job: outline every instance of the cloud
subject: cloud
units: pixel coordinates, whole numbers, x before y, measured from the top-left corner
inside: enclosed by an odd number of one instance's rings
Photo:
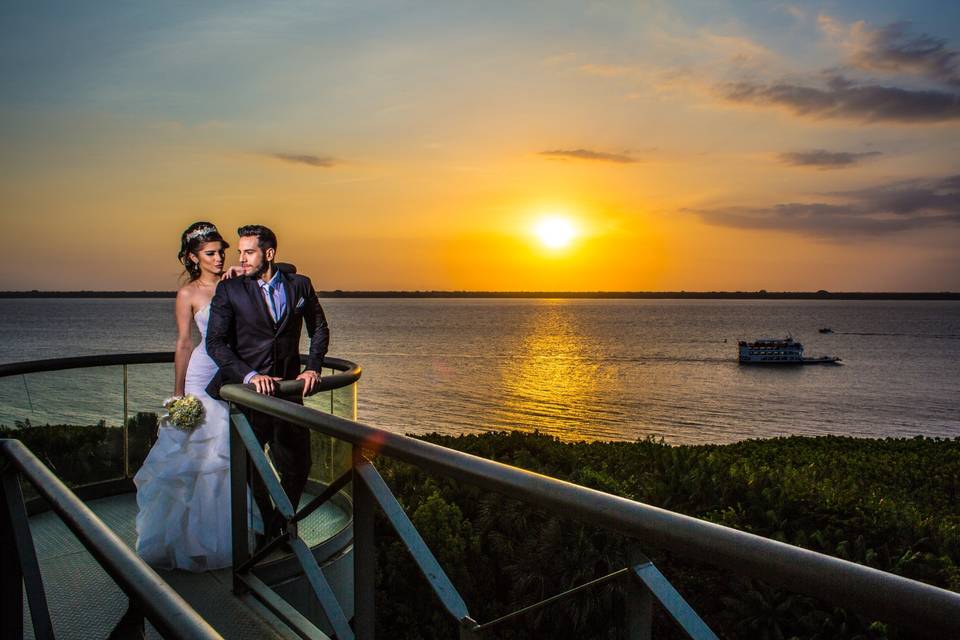
[[[811,167],[822,169],[834,169],[847,167],[855,165],[866,158],[882,155],[880,151],[858,152],[836,152],[820,149],[806,151],[786,152],[779,154],[779,161],[790,166]]]
[[[585,149],[574,149],[572,150],[551,150],[539,152],[539,155],[558,158],[581,160],[602,161],[618,163],[633,163],[638,160],[626,154],[618,154],[602,152]]]
[[[913,34],[909,22],[897,22],[881,28],[873,28],[863,21],[847,24],[826,15],[820,15],[817,20],[821,31],[845,52],[846,72],[863,71],[913,77],[912,86],[894,86],[868,79],[852,80],[835,69],[822,72],[823,82],[787,80],[767,82],[749,80],[713,86],[714,92],[731,102],[762,107],[777,107],[809,119],[843,119],[872,123],[883,122],[923,124],[960,120],[960,51],[950,48],[946,41],[926,34]],[[916,86],[917,79],[934,82],[937,86]]]
[[[551,66],[558,65],[567,65],[577,60],[579,56],[576,52],[569,51],[563,53],[547,56],[542,61],[543,64]]]
[[[312,167],[327,168],[334,166],[336,163],[333,158],[306,154],[278,153],[267,153],[269,157],[286,162],[290,163],[307,165]]]
[[[827,194],[840,202],[784,203],[766,207],[721,207],[694,211],[707,223],[720,226],[758,230],[775,230],[824,237],[879,236],[915,229],[947,225],[960,225],[960,174],[942,178],[910,180],[878,185],[863,189]]]
[[[585,74],[602,77],[621,77],[633,75],[637,73],[636,69],[632,67],[620,65],[613,65],[588,63],[577,66],[577,69]]]
[[[841,42],[848,54],[849,63],[855,67],[866,71],[915,75],[954,87],[960,87],[960,51],[950,48],[945,40],[926,34],[911,34],[912,23],[906,21],[896,22],[878,29],[872,29],[864,21],[856,22],[847,28],[832,18],[821,16],[819,23],[825,32]]]
[[[944,122],[960,119],[960,94],[937,90],[917,90],[868,84],[858,84],[841,76],[833,75],[823,87],[786,82],[765,84],[746,81],[725,84],[718,87],[720,95],[728,101],[764,107],[782,107],[798,116],[818,119],[847,119],[871,122],[928,123]]]
[[[826,35],[835,40],[842,42],[847,37],[850,30],[845,24],[829,15],[822,14],[817,17],[818,26]]]
[[[938,179],[917,179],[876,186],[860,190],[840,192],[835,195],[847,197],[860,202],[865,209],[905,216],[934,212],[952,213],[956,219],[960,219],[960,174]]]
[[[741,65],[748,64],[768,64],[780,58],[780,56],[768,48],[744,36],[720,34],[704,30],[697,36],[703,40],[707,50],[720,57]]]
[[[788,4],[781,7],[783,10],[797,20],[806,20],[806,13],[803,8],[795,5]]]
[[[651,58],[629,58],[619,61],[577,59],[577,63],[568,65],[567,70],[579,74],[626,85],[630,89],[629,98],[634,99],[649,96],[651,92],[662,93],[682,89],[693,89],[699,94],[711,84],[705,78],[713,78],[731,68],[746,73],[758,73],[780,64],[782,59],[779,54],[748,37],[702,29],[692,33],[682,35],[661,31],[652,34],[650,46],[654,51],[669,52],[669,62],[661,63]]]

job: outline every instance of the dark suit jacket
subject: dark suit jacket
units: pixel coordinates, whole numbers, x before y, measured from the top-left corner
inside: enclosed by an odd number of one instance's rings
[[[207,352],[220,369],[206,388],[212,398],[219,398],[219,389],[223,384],[241,383],[250,371],[291,379],[300,374],[299,344],[304,321],[310,340],[309,358],[306,368],[319,372],[329,344],[329,331],[324,313],[310,279],[301,275],[280,272],[286,296],[286,311],[278,323],[274,323],[257,281],[249,278],[233,278],[220,283],[212,300],[206,340]]]

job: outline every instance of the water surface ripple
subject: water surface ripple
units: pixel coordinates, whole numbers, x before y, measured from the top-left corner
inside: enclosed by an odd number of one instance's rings
[[[399,432],[474,432],[492,429],[538,430],[569,439],[627,439],[662,437],[672,443],[730,442],[746,438],[834,433],[861,436],[960,436],[960,303],[953,301],[626,300],[368,299],[324,299],[332,330],[331,354],[360,362],[364,370],[359,392],[359,418],[367,423]],[[1,361],[12,361],[102,353],[173,350],[172,300],[0,300]],[[97,398],[57,395],[64,374],[0,381],[0,424],[28,417],[58,419],[91,418],[117,401],[115,388]],[[736,363],[736,340],[790,335],[804,342],[808,355],[839,355],[844,365],[778,369],[742,367]],[[172,370],[156,366],[139,376],[142,406],[171,391]],[[104,382],[91,373],[90,383],[115,387],[119,378],[112,372]],[[819,327],[832,327],[834,334],[819,334]]]

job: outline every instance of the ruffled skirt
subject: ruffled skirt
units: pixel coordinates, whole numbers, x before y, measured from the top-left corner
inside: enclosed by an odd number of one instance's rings
[[[214,400],[206,394],[193,392],[205,407],[205,422],[190,433],[171,427],[159,427],[157,440],[134,479],[137,490],[138,514],[136,520],[137,537],[136,552],[150,565],[160,568],[204,571],[230,566],[232,561],[230,475],[228,411],[227,403]]]

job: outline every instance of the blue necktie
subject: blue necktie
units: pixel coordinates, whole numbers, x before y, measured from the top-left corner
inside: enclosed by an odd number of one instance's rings
[[[267,283],[265,286],[269,302],[269,309],[274,322],[278,322],[278,313],[275,300],[273,294],[274,289],[271,283]]]

